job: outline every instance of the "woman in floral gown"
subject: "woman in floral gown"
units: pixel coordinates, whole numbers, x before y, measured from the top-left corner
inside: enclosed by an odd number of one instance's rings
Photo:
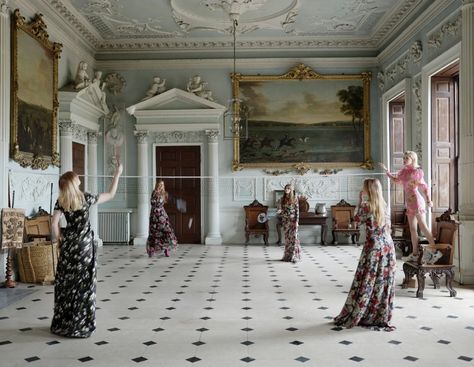
[[[164,207],[168,200],[168,194],[165,190],[164,180],[158,180],[151,197],[151,210],[149,220],[149,234],[147,242],[147,250],[149,257],[152,257],[154,253],[164,251],[165,256],[169,257],[171,249],[176,249],[177,245],[177,239],[171,226],[169,218]]]
[[[385,165],[380,162],[380,166],[385,170],[388,177],[395,182],[403,184],[405,199],[406,213],[409,225],[413,252],[408,256],[403,258],[404,261],[416,261],[418,257],[419,245],[417,226],[418,225],[430,244],[434,246],[434,238],[426,224],[425,217],[425,202],[418,189],[421,190],[426,198],[426,202],[429,207],[433,206],[429,193],[429,189],[424,179],[424,175],[423,170],[419,167],[417,154],[412,151],[405,151],[403,158],[404,167],[398,172],[394,174],[389,172]]]
[[[354,221],[366,224],[366,242],[363,248],[351,288],[341,312],[334,320],[336,325],[341,325],[349,328],[355,326],[372,327],[376,329],[381,328],[390,331],[394,329],[390,324],[392,314],[394,295],[394,282],[396,263],[396,257],[393,242],[390,233],[390,224],[386,211],[386,205],[382,195],[382,188],[378,179],[366,179],[361,194],[357,213]]]
[[[96,329],[95,311],[96,297],[96,266],[97,262],[96,245],[89,221],[89,212],[91,205],[103,203],[112,199],[115,195],[118,185],[118,181],[123,169],[121,164],[118,164],[108,191],[99,195],[92,195],[88,193],[82,193],[79,188],[81,179],[72,171],[64,173],[59,179],[59,196],[55,206],[52,221],[53,236],[59,240],[60,250],[56,272],[54,294],[54,313],[51,326],[51,332],[62,336],[84,338],[89,337]],[[66,228],[61,232],[59,225],[60,214],[64,214],[67,224]]]
[[[301,261],[301,251],[300,242],[298,238],[298,230],[299,208],[298,199],[291,184],[287,184],[284,189],[284,194],[281,200],[278,212],[280,214],[284,230],[285,242],[285,247],[282,261],[291,262],[295,263]]]

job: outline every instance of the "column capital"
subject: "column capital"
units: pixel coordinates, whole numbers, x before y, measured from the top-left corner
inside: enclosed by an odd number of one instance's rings
[[[88,143],[91,144],[97,144],[99,135],[100,136],[102,136],[102,132],[96,131],[90,131],[87,133],[88,139]]]
[[[217,139],[219,135],[219,130],[215,129],[208,129],[210,130],[205,130],[205,134],[206,134],[210,143],[214,143],[217,142]]]
[[[463,0],[463,6],[466,5],[470,5],[474,4],[474,0]]]
[[[134,133],[135,137],[136,137],[139,144],[142,144],[147,142],[147,139],[149,135],[149,132],[146,130],[135,130]]]
[[[9,15],[9,13],[8,0],[0,0],[0,15],[4,17],[8,17]]]
[[[60,120],[59,122],[59,126],[61,134],[62,135],[72,135],[74,130],[74,123],[72,120],[66,119],[64,120]]]

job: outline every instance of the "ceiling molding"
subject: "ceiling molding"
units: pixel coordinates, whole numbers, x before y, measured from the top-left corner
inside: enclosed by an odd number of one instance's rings
[[[270,58],[248,59],[237,59],[237,69],[256,68],[269,68],[288,67],[288,65],[296,65],[300,63],[311,65],[313,69],[348,69],[353,70],[354,68],[365,69],[379,67],[378,60],[374,57],[355,58],[351,57],[349,58]],[[177,59],[173,60],[125,60],[97,61],[96,68],[103,70],[142,70],[173,69],[183,70],[190,69],[214,69],[218,68],[231,70],[233,63],[233,59]]]
[[[400,6],[391,13],[385,14],[382,18],[379,23],[381,24],[380,28],[375,31],[372,38],[375,42],[377,47],[381,47],[386,40],[399,30],[400,26],[400,21],[420,5],[424,2],[421,0],[407,0],[407,1],[399,5]]]
[[[82,35],[78,36],[77,32],[54,11],[49,5],[42,2],[27,2],[18,0],[14,0],[8,5],[12,9],[19,8],[23,13],[26,12],[30,14],[42,13],[45,19],[49,36],[55,41],[63,44],[63,49],[67,49],[72,52],[77,54],[81,58],[86,60],[92,65],[95,61],[94,56],[97,48],[83,39]]]
[[[211,24],[211,28],[227,35],[211,35],[205,38],[189,36],[175,19],[174,27],[163,28],[164,19],[150,20],[133,19],[133,15],[114,12],[112,17],[105,13],[84,13],[82,7],[74,7],[72,0],[46,0],[30,2],[18,0],[12,0],[32,9],[40,11],[52,18],[59,30],[63,32],[61,39],[68,37],[65,46],[74,50],[78,43],[90,53],[100,58],[107,54],[118,59],[121,55],[147,52],[149,57],[176,57],[193,54],[209,55],[220,53],[222,57],[232,49],[232,42],[227,25],[232,23],[222,17],[225,12],[224,6],[229,1],[220,0],[203,2],[200,6],[211,4],[213,8],[211,13],[217,17],[214,25],[206,18],[200,23],[202,14],[189,14],[189,7],[185,9],[191,20],[196,20],[195,29],[210,29],[202,25]],[[271,52],[276,55],[282,55],[286,52],[333,52],[358,53],[363,56],[377,53],[383,45],[401,31],[402,27],[406,30],[405,20],[416,10],[431,2],[427,0],[401,0],[395,3],[393,9],[387,11],[386,4],[380,8],[379,14],[384,13],[383,17],[374,19],[373,32],[368,32],[367,26],[354,32],[343,29],[316,33],[315,28],[302,31],[295,29],[296,17],[305,4],[302,0],[288,0],[284,9],[271,8],[273,13],[254,14],[249,11],[251,18],[242,13],[239,24],[248,25],[248,33],[239,38],[237,45],[242,50],[253,53]],[[94,16],[100,21],[107,20],[113,25],[103,23],[109,34],[100,33],[94,26]],[[372,9],[368,9],[365,0],[352,3],[364,8],[355,10],[355,15],[367,15]],[[263,37],[250,33],[259,28],[264,31],[277,30],[283,36],[267,35]],[[436,0],[430,7],[442,8],[447,6],[450,0]],[[326,19],[337,19],[337,13],[328,13]],[[268,17],[261,22],[254,22],[255,16]],[[96,0],[97,6],[104,6],[110,2]],[[173,8],[170,4],[171,12],[168,21],[173,19]],[[413,23],[407,27],[413,30]],[[170,0],[171,5],[178,0]],[[345,20],[340,18],[341,26]],[[375,2],[375,9],[380,4]],[[243,25],[241,31],[245,34]]]
[[[395,57],[399,52],[401,48],[407,45],[417,31],[427,26],[431,20],[443,12],[452,2],[452,0],[438,0],[427,8],[417,19],[404,29],[404,31],[381,52],[377,57],[378,60],[381,65],[385,64]]]
[[[83,39],[91,46],[96,50],[103,41],[102,36],[94,28],[90,26],[87,20],[78,12],[73,8],[67,0],[68,6],[65,5],[66,1],[62,0],[45,0],[49,7],[55,11],[58,17],[56,20],[57,23],[66,23],[73,31],[76,35],[78,31]]]

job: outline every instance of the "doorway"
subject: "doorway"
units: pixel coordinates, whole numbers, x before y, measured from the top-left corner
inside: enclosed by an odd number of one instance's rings
[[[164,206],[169,217],[176,234],[179,243],[201,244],[201,190],[200,171],[201,157],[200,146],[158,146],[155,151],[156,163],[156,173],[157,179],[163,178],[166,190],[169,195],[168,203]],[[190,179],[185,177],[190,175]]]
[[[85,145],[73,141],[72,146],[72,159],[73,165],[72,169],[81,179],[80,190],[84,192],[85,172]]]

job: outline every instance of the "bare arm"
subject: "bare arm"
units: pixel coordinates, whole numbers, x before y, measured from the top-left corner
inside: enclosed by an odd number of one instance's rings
[[[115,195],[117,190],[120,175],[122,174],[123,168],[122,164],[120,162],[119,164],[116,168],[111,184],[107,192],[101,193],[98,198],[97,203],[98,204],[100,204],[108,201],[114,198]]]
[[[398,176],[397,174],[392,174],[383,163],[379,162],[379,166],[385,171],[387,176],[394,181],[397,182],[399,181]]]
[[[61,235],[60,230],[59,222],[61,214],[61,211],[57,210],[54,210],[53,215],[51,221],[51,227],[53,240],[59,240]]]

